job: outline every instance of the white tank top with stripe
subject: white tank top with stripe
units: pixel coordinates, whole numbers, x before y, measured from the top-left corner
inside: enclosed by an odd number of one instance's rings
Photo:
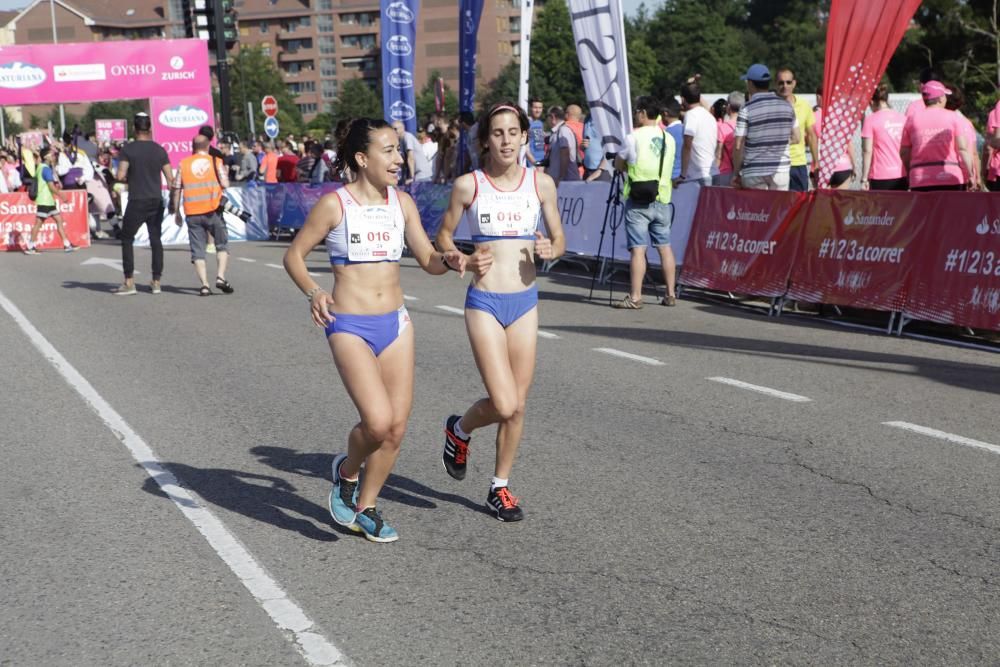
[[[340,201],[343,213],[342,221],[327,234],[326,242],[331,264],[346,264],[376,262],[398,262],[403,252],[405,220],[396,190],[389,186],[386,205],[363,205],[356,200],[346,187],[341,187],[334,192]]]
[[[476,193],[473,201],[464,213],[472,241],[477,243],[498,240],[533,239],[541,216],[541,206],[536,184],[536,171],[531,168],[523,168],[520,184],[514,189],[509,191],[500,189],[482,170],[473,171],[476,187]]]

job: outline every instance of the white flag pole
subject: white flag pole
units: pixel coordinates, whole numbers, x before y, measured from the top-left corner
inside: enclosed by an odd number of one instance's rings
[[[520,71],[518,103],[521,108],[530,111],[528,107],[529,89],[530,34],[532,30],[533,12],[533,0],[522,0],[521,7],[520,66]]]

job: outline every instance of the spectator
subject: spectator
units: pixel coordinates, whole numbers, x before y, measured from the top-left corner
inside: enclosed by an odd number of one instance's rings
[[[734,90],[727,98],[724,117],[720,119],[717,126],[718,132],[717,138],[716,161],[719,173],[713,178],[713,185],[724,186],[730,186],[733,176],[733,151],[735,136],[735,129],[738,114],[745,102],[745,94]]]
[[[206,254],[209,232],[214,240],[217,259],[217,269],[216,288],[228,294],[235,290],[225,278],[228,262],[227,227],[218,211],[223,195],[223,190],[229,186],[227,171],[223,161],[209,154],[209,138],[199,134],[193,141],[194,154],[181,161],[172,189],[169,212],[174,215],[178,210],[182,195],[184,216],[187,222],[191,260],[201,284],[199,296],[207,296],[212,293],[207,279]],[[178,225],[183,225],[182,217],[176,214],[175,218]]]
[[[908,182],[900,155],[901,138],[906,119],[903,114],[891,108],[889,104],[888,86],[884,82],[877,87],[871,102],[872,112],[864,120],[861,133],[862,141],[862,174],[861,187],[865,190],[908,190]]]
[[[24,253],[28,255],[38,255],[36,244],[39,232],[45,221],[51,218],[55,222],[57,231],[63,242],[64,251],[68,253],[78,249],[70,243],[56,200],[64,204],[68,203],[59,181],[55,176],[55,170],[56,158],[54,150],[50,147],[44,147],[35,153],[36,161],[35,171],[33,175],[37,183],[36,210],[36,218],[31,229]]]
[[[544,105],[542,99],[534,98],[529,101],[530,113],[526,159],[527,165],[544,170],[544,166],[539,164],[545,160],[545,134],[543,117],[544,111]]]
[[[475,138],[478,134],[478,123],[474,115],[471,111],[464,111],[459,114],[460,129],[465,138],[465,144],[466,154],[458,156],[462,163],[456,166],[456,176],[473,171],[479,168],[480,155]]]
[[[649,96],[637,98],[634,108],[634,131],[626,139],[624,148],[615,159],[615,169],[627,172],[624,194],[626,198],[625,213],[625,224],[630,255],[630,291],[614,307],[626,309],[642,309],[642,283],[646,273],[646,252],[651,238],[660,255],[667,295],[661,301],[661,305],[675,306],[675,279],[676,263],[670,244],[670,230],[673,218],[671,174],[668,170],[677,151],[673,136],[657,125],[661,110],[659,103]]]
[[[952,90],[947,96],[946,109],[952,111],[960,117],[963,130],[963,136],[968,146],[969,152],[972,156],[972,172],[967,172],[963,161],[963,174],[970,189],[974,189],[982,184],[982,174],[979,167],[979,163],[975,158],[977,153],[978,135],[971,121],[961,112],[965,99],[960,89],[953,85],[946,85]]]
[[[548,167],[546,171],[552,178],[557,186],[563,181],[579,181],[579,172],[577,164],[577,139],[573,132],[566,124],[566,115],[562,107],[554,106],[549,109],[548,115],[551,128],[551,143]]]
[[[662,106],[661,127],[674,139],[676,148],[675,157],[671,172],[671,181],[677,181],[680,177],[682,168],[681,159],[681,148],[683,145],[684,137],[683,132],[684,128],[681,119],[681,108],[676,99],[670,96]]]
[[[986,188],[990,191],[1000,191],[1000,151],[994,146],[994,142],[1000,143],[1000,100],[989,113],[987,124],[986,141],[983,148],[983,162],[982,171],[986,176]]]
[[[940,81],[943,77],[933,68],[929,67],[922,70],[919,76],[919,88],[931,81]],[[905,116],[908,120],[916,111],[924,109],[926,105],[924,100],[921,98],[911,102],[907,107],[905,112]]]
[[[133,278],[134,268],[133,244],[136,233],[144,223],[147,227],[152,254],[152,272],[151,289],[153,294],[161,293],[160,281],[163,268],[162,224],[164,209],[162,195],[161,174],[167,184],[174,182],[169,157],[163,147],[151,140],[151,120],[147,113],[138,113],[132,123],[137,138],[123,147],[120,153],[117,180],[128,185],[129,198],[123,219],[121,235],[124,283],[115,290],[115,295],[135,295],[136,291]]]
[[[605,157],[602,137],[593,120],[592,114],[588,114],[584,125],[583,140],[581,145],[583,149],[584,180],[588,182],[603,181],[610,181],[611,177]]]
[[[265,183],[273,184],[278,182],[278,173],[277,166],[279,157],[274,142],[267,142],[258,170],[259,175],[263,177]]]
[[[295,152],[293,144],[285,142],[281,147],[280,154],[276,161],[277,181],[285,183],[297,181],[297,173],[296,169],[299,159]]]
[[[581,177],[583,174],[582,159],[584,150],[582,146],[583,138],[583,116],[581,107],[576,104],[570,104],[565,107],[566,119],[566,125],[573,133],[576,140],[577,152],[576,156],[577,168]]]
[[[324,147],[317,142],[310,143],[310,151],[313,162],[308,175],[310,185],[316,186],[330,180],[330,176],[331,171],[324,158]]]
[[[789,178],[789,191],[805,192],[809,190],[809,173],[819,171],[818,131],[815,127],[816,122],[813,110],[807,101],[794,95],[797,82],[793,71],[787,67],[777,70],[777,94],[793,107],[800,131],[800,139],[789,146],[790,165]],[[812,161],[811,169],[807,168],[806,149],[807,143]]]
[[[404,124],[400,121],[394,121],[392,126],[400,140],[400,147],[405,159],[405,163],[408,167],[409,177],[404,180],[404,184],[408,185],[415,182],[429,182],[433,176],[431,166],[418,141],[414,135],[406,130]]]
[[[753,64],[741,78],[747,82],[749,100],[738,113],[733,152],[733,186],[753,189],[788,190],[790,161],[789,144],[798,142],[801,136],[795,112],[789,104],[769,90],[771,76],[767,67],[761,64]]]
[[[921,87],[924,108],[913,112],[906,120],[901,141],[901,156],[904,166],[909,172],[910,191],[965,190],[965,173],[974,174],[970,149],[965,138],[960,116],[946,109],[947,95],[952,92],[938,81],[930,81]]]
[[[299,160],[296,166],[296,181],[302,183],[310,183],[312,172],[316,162],[317,155],[312,149],[316,142],[310,140],[303,145],[305,153]]]
[[[835,164],[828,186],[833,189],[849,189],[857,173],[854,156],[849,142]],[[814,128],[820,142],[822,138],[823,126],[822,92],[820,88],[816,93],[817,105],[813,111],[815,123]]]
[[[685,112],[681,156],[681,174],[675,186],[680,182],[696,183],[700,186],[711,185],[711,171],[714,160],[718,138],[718,130],[716,122],[711,113],[701,103],[701,89],[696,80],[684,84],[681,88],[682,107]]]
[[[92,163],[96,162],[99,150],[95,142],[95,136],[93,132],[87,132],[84,136],[78,137],[77,144],[77,148],[85,153]]]
[[[431,123],[426,130],[422,129],[418,131],[418,140],[429,165],[433,165],[438,149],[438,145],[436,137],[436,127]],[[431,169],[433,178],[433,167]]]
[[[256,181],[259,165],[256,153],[260,145],[259,142],[255,142],[252,150],[247,142],[240,142],[241,156],[236,175],[236,180],[242,182],[251,182]]]

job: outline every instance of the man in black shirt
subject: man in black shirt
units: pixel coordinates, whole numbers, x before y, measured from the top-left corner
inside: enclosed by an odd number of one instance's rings
[[[163,268],[163,250],[161,238],[161,228],[164,212],[161,183],[161,173],[168,184],[172,182],[173,175],[167,154],[163,147],[151,140],[151,119],[146,113],[139,113],[134,117],[135,140],[125,145],[120,153],[117,180],[128,184],[129,200],[123,217],[121,234],[124,283],[114,293],[120,296],[137,294],[133,279],[134,267],[133,243],[137,231],[144,223],[147,227],[152,251],[152,276],[151,289],[154,294],[161,293],[160,280]]]

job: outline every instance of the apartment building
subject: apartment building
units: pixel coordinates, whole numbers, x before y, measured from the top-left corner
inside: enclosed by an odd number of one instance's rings
[[[380,6],[378,0],[235,0],[234,5],[239,15],[240,46],[261,46],[276,64],[306,121],[328,108],[345,81],[359,76],[375,86],[381,76],[380,53]],[[181,0],[34,0],[2,26],[17,44],[49,43],[53,41],[50,3],[54,3],[57,40],[65,42],[176,38],[184,37]],[[436,69],[452,89],[458,88],[458,0],[422,0],[417,28],[414,84],[418,90],[426,84],[429,74]],[[477,82],[481,84],[493,79],[505,65],[520,54],[520,0],[486,0],[480,26]],[[81,114],[84,108],[73,105],[66,107],[70,113]],[[38,116],[47,113],[46,109],[33,110]]]

